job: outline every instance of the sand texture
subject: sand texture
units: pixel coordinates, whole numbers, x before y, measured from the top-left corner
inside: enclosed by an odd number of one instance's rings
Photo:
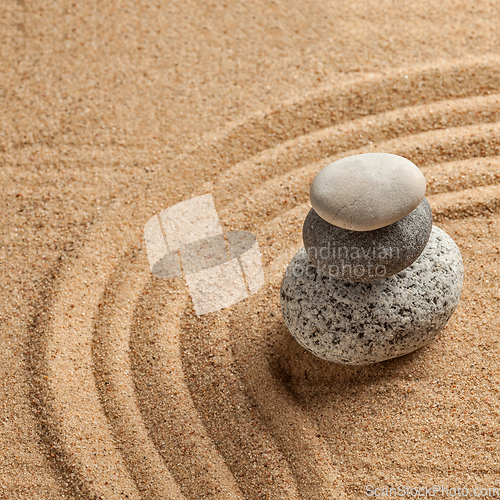
[[[2,0],[0,8],[0,499],[44,500],[364,499],[367,485],[500,486],[500,314],[499,266],[500,240],[500,9],[498,1],[289,0],[285,1],[179,2]],[[309,210],[309,184],[322,167],[349,154],[385,152],[404,156],[423,169],[435,224],[454,238],[463,255],[465,278],[461,302],[445,329],[429,346],[399,359],[365,367],[342,367],[316,358],[299,346],[287,331],[280,313],[279,288],[284,269],[301,245],[302,223]],[[266,282],[257,294],[229,308],[197,318],[184,279],[157,279],[150,272],[143,239],[144,223],[159,211],[181,201],[211,192],[225,231],[249,231],[258,236]]]

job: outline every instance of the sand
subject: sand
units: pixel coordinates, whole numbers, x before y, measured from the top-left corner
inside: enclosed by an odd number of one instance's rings
[[[0,208],[2,212],[0,246],[0,498],[37,500],[96,499],[356,499],[388,486],[500,487],[499,381],[500,127],[500,10],[497,1],[276,1],[152,3],[139,1],[83,2],[5,0],[0,7]],[[461,302],[446,328],[431,345],[400,359],[362,368],[342,367],[314,358],[291,338],[280,315],[278,289],[285,266],[301,245],[301,226],[309,207],[308,186],[317,171],[335,159],[361,152],[385,152],[403,155],[419,165],[426,177],[435,223],[455,238],[464,259],[465,281]],[[258,236],[266,278],[262,290],[235,306],[197,318],[184,280],[157,279],[150,274],[142,233],[145,222],[164,207],[211,192],[225,230],[249,230]]]

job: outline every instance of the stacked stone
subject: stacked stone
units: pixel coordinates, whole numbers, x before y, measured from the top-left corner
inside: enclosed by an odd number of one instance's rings
[[[306,218],[303,229],[304,247],[295,255],[284,274],[280,294],[283,316],[291,333],[302,346],[320,358],[343,364],[363,365],[394,358],[411,352],[429,343],[446,324],[458,304],[463,282],[463,267],[460,251],[450,236],[432,224],[432,212],[425,195],[426,183],[422,172],[409,160],[393,154],[371,153],[348,157],[333,163],[321,170],[312,182],[310,193],[312,208]]]

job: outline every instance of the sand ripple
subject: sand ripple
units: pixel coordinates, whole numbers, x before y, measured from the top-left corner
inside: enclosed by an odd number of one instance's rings
[[[193,196],[210,191],[227,229],[251,230],[258,235],[268,283],[260,293],[232,308],[197,319],[182,281],[160,280],[151,276],[140,237],[144,223],[155,212],[180,200],[166,199],[162,186],[169,183],[168,172],[161,174],[156,186],[136,190],[133,198],[120,198],[94,223],[86,239],[81,241],[77,257],[61,264],[45,297],[40,301],[32,338],[32,371],[44,440],[56,456],[57,469],[77,494],[86,498],[119,499],[279,498],[336,499],[349,496],[349,479],[344,479],[338,443],[330,441],[318,407],[328,398],[337,399],[335,388],[356,378],[358,370],[338,368],[313,359],[291,340],[279,317],[278,290],[283,268],[300,245],[300,227],[308,209],[308,184],[324,164],[346,155],[379,150],[402,155],[419,164],[428,180],[428,195],[437,223],[486,214],[497,214],[500,204],[500,60],[487,59],[465,64],[456,61],[438,67],[414,68],[352,82],[246,119],[206,138],[176,159],[180,169],[199,164],[213,179],[193,188]],[[384,376],[376,366],[362,372],[384,384]],[[396,361],[387,371],[399,369]]]

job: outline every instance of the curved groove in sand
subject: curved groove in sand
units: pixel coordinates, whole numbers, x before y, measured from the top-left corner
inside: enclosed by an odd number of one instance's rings
[[[282,382],[277,380],[270,366],[273,351],[270,347],[275,343],[275,339],[266,339],[261,337],[262,322],[266,319],[248,312],[242,318],[236,312],[231,322],[237,322],[238,318],[248,324],[250,334],[253,338],[253,342],[241,342],[238,338],[234,339],[233,350],[250,395],[258,405],[260,411],[264,416],[278,443],[279,448],[287,459],[295,475],[301,497],[313,500],[345,498],[340,477],[332,460],[331,455],[318,433],[318,428],[300,407],[299,403],[284,389]],[[275,292],[274,287],[267,291]]]
[[[202,319],[185,315],[181,337],[183,348],[183,366],[189,388],[189,381],[196,378],[198,390],[191,389],[194,402],[207,430],[218,445],[219,449],[246,498],[299,499],[295,478],[286,461],[276,445],[272,434],[266,429],[261,415],[246,394],[246,386],[240,378],[236,361],[233,357],[231,347],[233,340],[225,321],[213,315]],[[190,325],[203,320],[202,334],[198,335]]]
[[[186,290],[176,291],[167,286],[162,286],[164,281],[155,278],[153,283],[149,286],[135,317],[135,324],[132,330],[130,343],[131,357],[131,368],[134,374],[135,385],[140,397],[141,412],[158,451],[180,485],[185,497],[190,500],[201,498],[224,498],[238,500],[243,497],[234,479],[202,421],[193,402],[187,383],[181,360],[179,333],[179,315],[170,313],[171,310],[182,311],[187,308],[189,297]],[[190,466],[186,475],[186,461]]]
[[[130,474],[143,497],[161,500],[181,500],[185,499],[176,483],[150,438],[137,404],[134,383],[130,372],[129,351],[130,330],[134,317],[136,303],[151,276],[148,269],[144,268],[142,259],[137,259],[134,255],[133,261],[124,263],[119,268],[106,287],[99,310],[93,341],[93,359],[95,368],[94,373],[100,393],[101,402],[112,428],[114,439],[125,461]]]
[[[72,485],[75,490],[97,498],[121,499],[123,494],[134,500],[140,500],[140,495],[114,442],[109,424],[101,407],[92,369],[91,347],[93,328],[93,313],[97,307],[106,278],[112,271],[115,263],[113,255],[108,252],[119,249],[112,247],[98,251],[88,245],[73,266],[61,274],[58,288],[52,292],[55,296],[51,306],[50,316],[43,328],[44,334],[39,371],[47,374],[41,391],[45,396],[45,409],[53,434],[58,438],[61,454],[69,463],[73,481]],[[100,257],[102,275],[95,272],[94,259]],[[87,288],[88,283],[95,285]]]
[[[500,207],[500,185],[490,185],[477,187],[454,192],[441,193],[429,197],[429,202],[432,208],[434,220],[439,221],[446,219],[453,219],[459,217],[468,217],[497,212]]]
[[[500,154],[500,122],[484,124],[477,124],[435,131],[428,131],[409,136],[403,136],[384,141],[374,143],[369,147],[345,151],[343,155],[328,157],[281,175],[265,182],[263,186],[246,193],[238,198],[238,205],[243,208],[238,216],[231,207],[221,211],[222,217],[230,215],[233,220],[240,222],[250,214],[264,222],[273,218],[302,203],[308,203],[308,187],[317,172],[325,165],[343,156],[368,152],[387,152],[403,156],[419,165],[425,174],[438,170],[443,163],[453,160],[455,166],[457,161],[471,161],[471,157],[484,158],[494,157]],[[489,184],[498,182],[498,177],[474,175],[474,171],[471,167],[468,171],[474,179],[477,186],[483,181]],[[467,186],[471,183],[471,178],[465,174],[457,180],[458,187]],[[269,192],[273,193],[276,201],[273,207],[269,207],[264,215]],[[428,192],[432,194],[432,189]]]
[[[213,184],[211,192],[223,199],[247,192],[248,187],[260,187],[263,180],[267,182],[312,163],[324,162],[331,158],[344,156],[349,151],[353,151],[366,147],[370,148],[374,142],[373,134],[376,130],[377,142],[388,141],[408,134],[409,129],[412,135],[425,132],[476,124],[496,122],[500,120],[500,93],[486,96],[479,96],[450,100],[393,110],[374,115],[352,119],[351,121],[323,129],[289,140],[237,164],[220,175]],[[248,179],[244,187],[237,180],[243,176]],[[271,179],[269,175],[269,165],[273,168]]]
[[[226,172],[215,184],[213,192],[224,200],[231,192],[237,200],[227,206],[225,214],[230,212],[256,216],[266,208],[267,193],[272,192],[277,199],[269,214],[272,219],[277,211],[287,210],[287,203],[295,204],[308,199],[308,188],[314,176],[324,165],[347,155],[376,151],[390,152],[404,156],[425,169],[430,162],[448,161],[460,158],[465,159],[473,156],[498,154],[498,140],[494,141],[500,118],[500,95],[489,96],[441,103],[434,106],[427,105],[405,110],[401,113],[392,111],[379,116],[356,120],[345,126],[327,129],[287,143],[285,148],[281,146],[260,156],[258,160],[245,162]],[[234,180],[238,173],[260,181],[260,186],[255,184],[251,192],[246,182],[244,188]],[[264,180],[267,165],[272,165],[274,171],[280,164],[280,174]],[[291,152],[304,150],[308,153],[292,160]],[[406,135],[409,124],[415,124],[412,135]],[[488,108],[488,114],[477,114],[477,110]],[[372,137],[374,128],[379,136],[377,141]],[[449,128],[441,127],[448,122]],[[313,156],[310,151],[316,148]],[[465,137],[470,132],[471,138]],[[236,203],[240,209],[237,213]]]
[[[455,191],[454,187],[458,185],[462,189],[466,189],[491,185],[500,182],[500,156],[491,156],[486,158],[480,157],[476,157],[463,160],[432,164],[426,167],[425,172],[427,183],[427,191],[428,195],[435,195],[443,193]]]
[[[344,122],[368,115],[375,115],[388,111],[406,107],[474,96],[481,96],[497,93],[500,86],[500,57],[488,56],[466,61],[453,60],[437,65],[433,64],[397,69],[393,71],[360,79],[310,94],[300,100],[285,102],[278,108],[246,118],[240,123],[232,124],[203,138],[201,146],[188,154],[193,159],[210,158],[214,167],[225,168],[287,141]]]
[[[219,335],[205,340],[232,352],[218,354],[219,370],[208,359],[209,344],[195,344],[187,325],[193,318],[186,288],[165,286],[155,279],[148,282],[145,258],[131,265],[117,258],[137,243],[143,224],[155,210],[174,203],[159,188],[139,193],[143,206],[117,201],[93,227],[79,254],[54,281],[49,314],[41,314],[37,331],[42,349],[35,368],[47,378],[34,381],[40,388],[44,418],[50,423],[52,437],[75,492],[97,498],[118,499],[125,495],[134,500],[153,495],[157,498],[252,498],[236,477],[242,471],[247,487],[272,478],[275,483],[263,486],[264,493],[275,492],[289,481],[289,497],[340,498],[343,488],[327,444],[271,365],[273,343],[259,337],[260,319],[252,311],[265,292],[207,321]],[[197,147],[178,156],[178,169],[199,165],[199,174],[213,178],[195,191],[214,193],[222,220],[232,220],[243,230],[247,208],[261,223],[251,229],[268,236],[269,247],[263,250],[263,260],[272,273],[272,285],[267,290],[275,299],[280,267],[285,265],[290,248],[280,247],[279,232],[300,227],[300,219],[307,208],[302,185],[330,158],[361,152],[384,150],[407,156],[432,176],[444,164],[448,170],[468,164],[462,191],[431,191],[430,200],[437,218],[498,211],[500,195],[496,179],[486,180],[473,169],[471,157],[493,157],[500,154],[498,117],[500,110],[496,93],[500,87],[500,58],[488,58],[463,65],[459,60],[438,67],[410,68],[368,78],[311,95],[298,102],[289,102],[267,114],[257,115],[203,138]],[[252,457],[250,441],[242,443],[246,464],[234,464],[237,428],[251,429],[250,400],[255,402],[268,427],[255,436],[257,453]],[[216,383],[226,377],[235,385],[231,396],[220,402],[221,412],[240,405],[238,419],[226,419],[233,435],[227,437],[206,412],[217,408],[212,399],[221,396]],[[232,337],[228,324],[249,319],[256,342],[250,343]],[[187,379],[203,370],[208,374],[203,395],[197,392]],[[138,220],[137,228],[126,230],[119,225],[124,212]],[[270,190],[281,197],[281,206],[266,207],[265,199]],[[281,473],[274,464],[266,477],[265,466],[282,456],[288,460]],[[254,479],[244,470],[255,457],[259,468]],[[279,173],[270,180],[263,179],[270,164]],[[374,144],[369,131],[376,128],[381,140]],[[267,436],[272,459],[264,456]],[[126,444],[121,433],[134,437]],[[213,174],[214,168],[223,171],[218,177]],[[160,178],[171,179],[165,171]],[[141,455],[150,457],[141,464]],[[94,332],[94,358],[91,349]],[[126,371],[133,371],[133,382]],[[489,173],[484,163],[481,172]]]

